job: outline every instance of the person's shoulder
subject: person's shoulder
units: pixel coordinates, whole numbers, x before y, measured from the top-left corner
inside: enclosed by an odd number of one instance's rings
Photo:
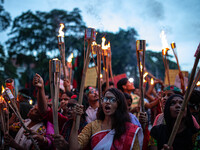
[[[153,126],[150,132],[150,135],[154,137],[158,137],[163,134],[166,130],[166,125],[162,124],[154,126]]]

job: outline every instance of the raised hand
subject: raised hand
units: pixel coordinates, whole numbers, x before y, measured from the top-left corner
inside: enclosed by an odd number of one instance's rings
[[[33,79],[33,84],[35,87],[42,88],[44,86],[44,82],[42,78],[39,74],[36,73]]]

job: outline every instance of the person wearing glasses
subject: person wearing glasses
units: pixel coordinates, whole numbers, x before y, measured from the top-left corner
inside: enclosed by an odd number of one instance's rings
[[[72,149],[97,149],[95,150],[102,149],[119,149],[123,150],[130,149],[137,149],[137,150],[142,148],[142,144],[139,138],[143,138],[142,129],[136,125],[132,124],[130,120],[130,116],[129,116],[126,102],[125,98],[122,92],[115,88],[111,88],[106,91],[104,96],[101,100],[101,104],[97,113],[97,120],[93,121],[84,127],[84,128],[78,136],[78,132],[75,128],[76,120],[75,118],[69,141],[69,148]]]

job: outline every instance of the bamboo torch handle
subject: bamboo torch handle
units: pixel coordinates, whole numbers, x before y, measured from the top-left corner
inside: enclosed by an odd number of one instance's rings
[[[86,74],[88,66],[90,61],[90,57],[89,57],[91,50],[91,46],[92,40],[90,39],[88,43],[88,46],[86,54],[86,59],[85,59],[83,71],[81,83],[79,96],[78,103],[81,104],[82,104],[83,95],[85,82]],[[76,125],[75,127],[77,131],[79,129],[80,119],[81,116],[79,115],[77,115],[76,120]]]
[[[182,105],[181,110],[178,115],[172,131],[170,137],[168,141],[168,146],[170,146],[171,147],[173,143],[179,127],[181,121],[186,107],[189,99],[189,96],[191,88],[195,74],[196,70],[199,60],[200,56],[200,52],[199,52],[196,57],[192,71],[190,79],[188,84],[188,88],[185,94],[184,100]]]

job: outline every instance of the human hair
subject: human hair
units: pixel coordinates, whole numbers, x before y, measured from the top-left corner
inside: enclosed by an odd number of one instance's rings
[[[124,94],[119,90],[116,88],[108,88],[105,93],[109,91],[110,92],[115,95],[115,96],[117,100],[117,104],[118,104],[117,108],[115,112],[111,117],[112,121],[112,129],[115,129],[114,141],[116,139],[119,139],[121,135],[122,135],[126,132],[126,128],[125,124],[126,122],[130,122],[130,116],[129,116],[126,102]],[[100,106],[97,113],[97,119],[103,121],[105,119],[105,115],[101,104]]]
[[[132,96],[131,98],[130,94],[126,93],[123,93],[127,101],[127,99],[130,99],[131,101],[132,104]]]
[[[175,122],[173,121],[175,121],[171,116],[170,110],[171,102],[174,97],[181,97],[179,98],[184,99],[182,95],[175,94],[171,96],[167,99],[164,110],[164,120],[165,118],[167,128],[170,133],[171,133],[172,130]],[[195,131],[197,129],[194,126],[194,125],[191,113],[190,112],[188,105],[187,107],[187,112],[186,117],[183,118],[186,122],[187,129],[188,127],[191,131]]]
[[[120,79],[117,83],[117,88],[123,92],[124,92],[123,85],[126,85],[128,81],[128,78],[124,78]]]
[[[102,87],[102,92],[106,90],[106,82],[103,83],[101,89]],[[112,85],[114,86],[114,83],[111,81],[109,81],[109,86],[113,86]]]
[[[69,97],[71,97],[73,94],[73,92],[67,91],[66,91],[61,94],[65,94]]]

